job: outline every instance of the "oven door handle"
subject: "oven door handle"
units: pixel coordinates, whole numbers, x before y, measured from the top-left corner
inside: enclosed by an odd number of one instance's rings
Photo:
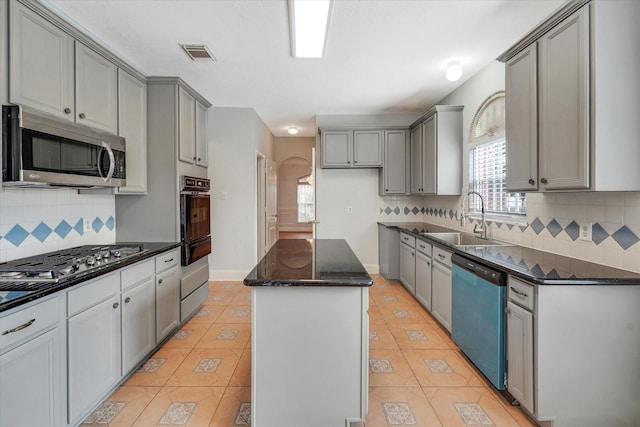
[[[113,175],[115,167],[115,157],[110,145],[106,142],[102,141],[102,148],[99,155],[98,162],[98,172],[105,182],[109,182]],[[106,151],[108,155],[109,159],[109,168],[105,176],[103,172],[102,165],[102,157]]]

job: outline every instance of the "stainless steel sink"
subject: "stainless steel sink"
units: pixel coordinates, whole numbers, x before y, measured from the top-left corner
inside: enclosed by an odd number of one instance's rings
[[[485,239],[469,234],[457,232],[443,232],[439,233],[421,233],[422,235],[446,242],[457,247],[466,246],[509,246],[510,244],[489,239]]]

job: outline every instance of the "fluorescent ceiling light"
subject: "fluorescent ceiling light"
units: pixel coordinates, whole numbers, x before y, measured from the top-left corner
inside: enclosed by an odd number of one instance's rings
[[[298,58],[322,58],[324,53],[325,46],[331,8],[331,0],[289,0],[289,9],[292,56]]]

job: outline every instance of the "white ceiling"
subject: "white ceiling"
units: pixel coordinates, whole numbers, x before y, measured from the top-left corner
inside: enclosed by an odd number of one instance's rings
[[[315,114],[332,114],[422,113],[493,60],[562,4],[561,0],[335,0],[324,59],[294,59],[290,55],[287,0],[48,0],[50,5],[79,25],[146,75],[179,76],[217,107],[253,107],[275,136],[285,136],[289,126],[298,126],[301,136],[315,136]],[[207,44],[217,58],[217,62],[191,61],[178,44]],[[454,83],[446,81],[444,74],[447,62],[460,59],[464,70],[462,79]]]

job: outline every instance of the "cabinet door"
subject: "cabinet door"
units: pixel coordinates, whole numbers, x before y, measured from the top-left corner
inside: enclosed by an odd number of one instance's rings
[[[135,287],[127,291],[122,293],[121,299],[122,309],[122,328],[123,332],[122,341],[122,358],[123,362],[122,371],[122,375],[126,375],[130,371],[147,355],[152,351],[156,344],[155,299],[155,282],[153,276]]]
[[[179,268],[173,268],[156,276],[156,340],[158,344],[161,341],[173,330],[179,325],[180,315],[180,297]]]
[[[31,107],[70,121],[74,121],[74,74],[73,39],[63,31],[18,2],[9,2],[11,19],[9,42],[9,102]]]
[[[451,269],[437,262],[432,262],[432,313],[449,332],[451,331],[451,298],[452,292],[451,273]]]
[[[196,124],[195,123],[196,117],[195,102],[195,98],[181,87],[178,87],[178,106],[179,128],[179,160],[188,163],[193,164],[195,159]]]
[[[322,131],[322,153],[321,160],[323,168],[342,168],[351,166],[352,144],[352,131]]]
[[[208,166],[208,142],[207,138],[208,128],[208,119],[207,108],[196,100],[196,121],[195,119],[196,127],[195,133],[196,143],[196,165],[206,167]]]
[[[371,131],[357,130],[353,132],[353,149],[354,153],[353,158],[353,167],[381,167],[383,162],[382,155],[383,135],[383,131]]]
[[[119,301],[119,296],[114,296],[68,319],[68,369],[69,423],[74,424],[87,409],[96,404],[103,394],[119,381],[121,377],[121,313]]]
[[[0,426],[31,427],[36,426],[49,427],[61,425],[62,417],[61,411],[62,405],[61,394],[64,389],[60,371],[61,357],[59,332],[57,328],[41,335],[0,356]]]
[[[147,189],[147,85],[119,68],[118,73],[118,134],[126,139],[126,187],[121,187],[117,189],[118,194],[146,194]]]
[[[117,66],[91,49],[76,41],[75,45],[76,71],[75,81],[76,111],[76,122],[88,126],[115,134],[118,132],[118,115]]]
[[[410,190],[411,194],[422,194],[423,190],[423,186],[422,175],[423,171],[422,152],[422,126],[418,126],[411,131],[410,140],[411,173],[411,184]]]
[[[533,400],[533,314],[513,303],[508,302],[507,307],[507,358],[508,362],[507,383],[507,389],[530,413],[534,413]]]
[[[415,287],[416,291],[415,294],[416,298],[427,310],[431,311],[432,276],[432,263],[431,258],[423,254],[419,251],[416,251],[415,272]]]
[[[536,190],[538,186],[538,149],[537,78],[537,44],[534,43],[506,63],[506,93],[505,97],[506,105],[506,188],[511,191]]]
[[[406,160],[407,156],[406,135],[406,131],[402,130],[396,130],[392,131],[385,131],[384,136],[384,159],[382,172],[383,174],[383,186],[381,193],[382,195],[401,194],[406,194],[407,173],[407,167]]]
[[[409,290],[412,295],[415,295],[415,268],[416,264],[415,255],[415,250],[407,245],[404,244],[400,244],[400,282]]]
[[[437,150],[436,146],[437,142],[437,125],[436,123],[437,113],[426,120],[422,125],[422,136],[423,146],[422,157],[423,171],[422,175],[423,189],[422,193],[429,194],[436,194],[437,190]]]
[[[587,5],[548,32],[540,40],[539,70],[540,74],[539,112],[540,134],[540,186],[542,190],[559,189],[580,189],[589,188],[589,19]]]

